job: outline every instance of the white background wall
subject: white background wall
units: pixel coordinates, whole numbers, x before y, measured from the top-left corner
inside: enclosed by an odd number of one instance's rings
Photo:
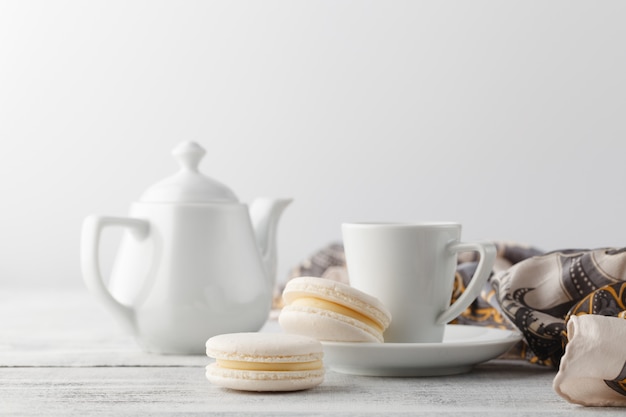
[[[504,239],[530,243],[545,249],[626,245],[626,81],[626,1],[258,1],[0,1],[0,285],[80,286],[79,241],[81,221],[89,212],[122,216],[147,186],[177,170],[169,151],[181,140],[197,140],[209,150],[201,167],[207,174],[229,185],[244,202],[259,196],[292,196],[295,200],[280,224],[280,280],[294,264],[329,242],[340,239],[340,222],[356,220],[456,220],[464,223],[465,239]],[[113,252],[114,235],[107,242]]]

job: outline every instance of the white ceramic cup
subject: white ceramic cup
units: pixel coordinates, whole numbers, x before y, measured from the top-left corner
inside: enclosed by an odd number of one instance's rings
[[[385,342],[407,343],[442,342],[446,324],[463,312],[479,294],[489,276],[495,260],[496,248],[492,243],[482,242],[460,243],[461,225],[457,223],[343,223],[342,230],[350,285],[380,299],[392,313],[391,324],[384,334]],[[479,252],[480,259],[475,273],[463,294],[450,306],[450,301],[455,277],[457,253],[472,251]]]

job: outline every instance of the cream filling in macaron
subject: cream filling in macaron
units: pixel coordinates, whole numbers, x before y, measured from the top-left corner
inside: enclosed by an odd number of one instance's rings
[[[217,364],[221,368],[237,370],[258,371],[286,372],[303,371],[322,369],[324,363],[320,360],[305,362],[259,362],[239,361],[219,359],[215,359]]]
[[[378,330],[382,333],[384,330],[382,326],[363,314],[342,305],[326,300],[321,299],[314,297],[299,297],[289,304],[293,306],[301,306],[312,307],[331,311],[346,316],[350,317]]]

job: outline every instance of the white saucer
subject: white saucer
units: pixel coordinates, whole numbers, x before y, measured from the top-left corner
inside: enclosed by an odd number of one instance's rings
[[[339,342],[322,342],[324,349],[324,362],[332,370],[343,373],[370,376],[397,376],[401,377],[450,375],[467,372],[475,365],[497,357],[504,353],[522,338],[521,334],[514,331],[467,325],[446,325],[443,343],[361,343]]]

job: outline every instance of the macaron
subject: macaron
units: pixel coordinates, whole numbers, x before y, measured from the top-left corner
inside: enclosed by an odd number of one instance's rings
[[[209,357],[215,358],[215,361],[206,367],[206,377],[212,384],[231,389],[249,391],[293,391],[311,388],[323,382],[324,375],[323,356],[323,347],[319,341],[305,336],[283,333],[232,333],[211,337],[206,343],[206,352]]]
[[[279,324],[285,332],[310,336],[322,341],[365,342],[384,342],[383,334],[391,321],[391,314],[381,301],[374,297],[348,285],[330,279],[310,277],[299,277],[288,281],[283,292],[283,298],[285,305],[279,314]]]

